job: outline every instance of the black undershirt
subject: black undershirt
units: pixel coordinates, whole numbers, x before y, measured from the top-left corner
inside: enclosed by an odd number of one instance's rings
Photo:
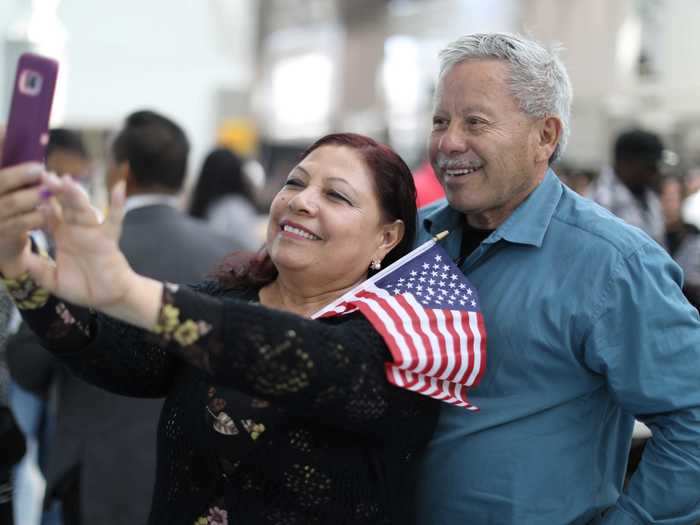
[[[495,230],[491,229],[477,229],[470,226],[465,219],[463,227],[462,239],[460,249],[460,256],[458,260],[459,267],[481,243],[484,240]]]

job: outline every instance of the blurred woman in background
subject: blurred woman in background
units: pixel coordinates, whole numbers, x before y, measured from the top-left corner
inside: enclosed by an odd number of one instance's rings
[[[242,161],[237,155],[227,148],[218,148],[210,152],[204,162],[194,188],[189,211],[191,216],[205,220],[221,233],[234,238],[243,249],[252,251],[259,249],[264,239],[265,217],[258,214],[255,204],[255,199],[250,183],[245,174]]]

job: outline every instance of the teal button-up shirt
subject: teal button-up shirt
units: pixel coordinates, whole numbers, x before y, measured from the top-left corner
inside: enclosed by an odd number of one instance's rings
[[[550,170],[538,188],[464,261],[461,269],[478,290],[488,335],[486,370],[480,385],[471,393],[471,401],[482,409],[478,414],[444,404],[436,433],[422,459],[418,477],[419,525],[553,525],[594,523],[679,525],[700,523],[700,322],[697,311],[686,302],[681,291],[682,272],[662,248],[638,229],[630,227],[599,206],[567,189]],[[442,243],[454,260],[459,256],[463,216],[442,203],[421,213],[419,243],[447,228],[451,233]],[[635,416],[651,428],[654,437],[647,443],[642,462],[624,494],[621,490]]]

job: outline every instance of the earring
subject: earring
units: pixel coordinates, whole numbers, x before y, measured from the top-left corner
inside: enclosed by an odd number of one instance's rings
[[[370,267],[372,270],[377,271],[381,269],[381,261],[374,259],[371,262]]]

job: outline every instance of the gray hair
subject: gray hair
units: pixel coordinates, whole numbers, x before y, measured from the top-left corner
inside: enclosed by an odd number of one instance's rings
[[[557,56],[561,48],[557,44],[549,51],[535,41],[517,35],[505,33],[484,33],[464,36],[449,44],[440,53],[440,79],[454,66],[466,60],[477,59],[496,59],[506,61],[510,66],[510,88],[522,111],[531,117],[540,118],[555,116],[559,118],[562,124],[562,134],[549,162],[552,163],[560,157],[566,145],[570,131],[570,111],[572,92],[570,81],[564,65]]]

